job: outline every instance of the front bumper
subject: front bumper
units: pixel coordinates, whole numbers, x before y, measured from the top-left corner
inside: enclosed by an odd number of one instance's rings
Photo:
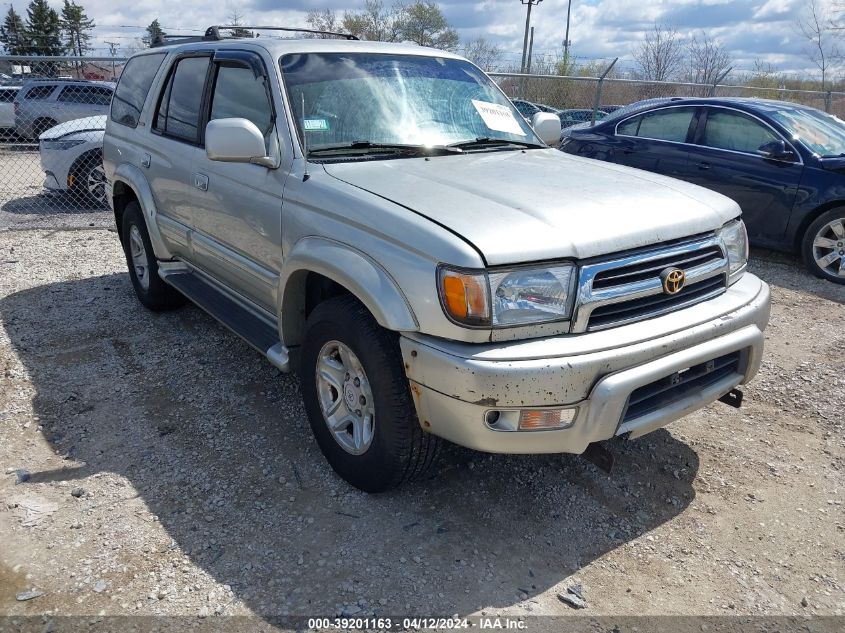
[[[751,274],[747,274],[719,297],[661,317],[599,332],[491,345],[472,345],[413,334],[401,337],[402,355],[422,428],[461,445],[478,450],[501,453],[582,453],[590,443],[627,433],[633,438],[665,425],[713,401],[754,376],[760,365],[763,347],[763,333],[769,318],[769,287]],[[730,371],[699,389],[689,390],[634,419],[625,419],[630,393],[657,381],[736,352],[737,361]],[[504,431],[489,427],[484,420],[489,411],[537,409],[562,406],[578,407],[572,426],[559,430]]]

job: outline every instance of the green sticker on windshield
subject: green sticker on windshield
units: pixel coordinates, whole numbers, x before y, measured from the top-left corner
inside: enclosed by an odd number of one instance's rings
[[[323,118],[304,118],[303,121],[303,129],[306,131],[329,131],[329,123],[327,119]]]

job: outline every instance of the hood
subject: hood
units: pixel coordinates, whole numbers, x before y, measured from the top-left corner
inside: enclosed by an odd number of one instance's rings
[[[39,140],[55,140],[74,133],[94,131],[105,131],[107,115],[100,115],[90,117],[71,120],[57,125],[47,130],[39,136]]]
[[[715,230],[741,213],[737,204],[728,198],[695,185],[635,169],[547,150],[490,152],[438,157],[323,164],[326,171],[335,178],[390,200],[449,228],[476,247],[490,266],[561,258],[590,258]]]

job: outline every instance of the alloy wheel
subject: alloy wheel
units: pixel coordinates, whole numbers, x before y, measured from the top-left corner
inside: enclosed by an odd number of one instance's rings
[[[812,245],[812,255],[817,266],[826,273],[845,278],[845,218],[837,218],[821,227],[814,238]]]

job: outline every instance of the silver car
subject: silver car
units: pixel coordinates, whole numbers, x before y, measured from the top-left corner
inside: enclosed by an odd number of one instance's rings
[[[545,145],[559,138],[559,118],[539,112],[528,123],[483,71],[455,54],[411,45],[324,39],[221,39],[212,27],[204,38],[150,49],[130,59],[117,86],[103,146],[111,202],[136,295],[151,310],[171,309],[190,298],[281,369],[299,371],[305,408],[317,443],[336,472],[363,491],[382,491],[422,473],[431,463],[441,438],[481,451],[505,453],[585,453],[606,464],[602,441],[618,436],[636,438],[719,399],[738,407],[741,385],[753,377],[760,365],[769,310],[769,287],[746,270],[747,241],[738,206],[723,195],[654,174],[566,155]]]
[[[25,83],[14,98],[15,131],[18,135],[25,138],[36,139],[45,131],[60,123],[108,113],[114,87],[113,83],[81,80],[41,79]]]

